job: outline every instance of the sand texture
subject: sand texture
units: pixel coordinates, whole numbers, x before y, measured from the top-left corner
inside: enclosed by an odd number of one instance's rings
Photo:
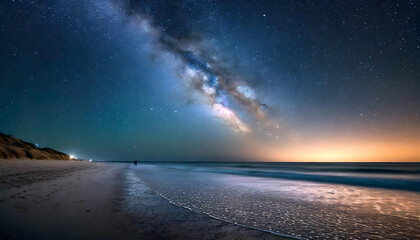
[[[197,214],[186,209],[173,205],[158,195],[148,190],[142,182],[131,183],[128,190],[126,181],[132,181],[126,176],[129,172],[126,164],[103,164],[73,161],[0,160],[0,239],[282,239],[278,236],[214,219],[205,215]]]

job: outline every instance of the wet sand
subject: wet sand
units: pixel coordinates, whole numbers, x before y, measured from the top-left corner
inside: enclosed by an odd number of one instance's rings
[[[185,208],[176,206],[147,188],[143,181],[137,178],[133,178],[132,171],[125,169],[124,176],[124,180],[128,182],[122,192],[123,200],[118,203],[122,204],[117,208],[123,210],[129,217],[130,223],[119,227],[135,234],[135,236],[142,236],[142,239],[224,239],[290,239],[269,233],[240,226],[230,223],[212,218],[207,215],[193,212]]]
[[[142,182],[137,182],[137,187],[135,191],[125,188],[127,164],[105,164],[76,161],[9,160],[0,160],[0,239],[282,239],[281,237],[214,219],[205,215],[194,213],[187,209],[175,206],[155,193],[149,191]]]
[[[420,220],[419,216],[420,202],[420,195],[416,192],[326,183],[282,179],[188,170],[173,168],[174,164],[167,165],[161,164],[143,164],[138,167],[131,167],[129,178],[145,183],[149,188],[177,204],[191,209],[195,212],[202,213],[246,225],[253,226],[304,239],[420,239]],[[140,189],[134,184],[127,184],[127,186],[133,185],[132,190]],[[136,202],[134,196],[132,202]]]

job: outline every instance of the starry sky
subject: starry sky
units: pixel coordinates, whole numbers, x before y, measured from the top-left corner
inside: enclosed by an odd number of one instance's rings
[[[163,0],[80,0],[76,1],[54,0],[6,0],[0,3],[0,131],[43,146],[52,148],[87,159],[102,160],[164,160],[221,161],[240,160],[263,161],[420,161],[420,24],[419,4],[415,1],[279,1]]]

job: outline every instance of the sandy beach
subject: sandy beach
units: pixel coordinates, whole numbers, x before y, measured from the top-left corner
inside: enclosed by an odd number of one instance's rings
[[[126,189],[124,183],[124,176],[128,168],[128,164],[106,164],[75,161],[11,160],[0,160],[0,239],[282,239],[282,237],[218,220],[202,214],[198,214],[184,208],[176,206],[148,189],[143,183],[137,183],[136,191]],[[127,196],[136,198],[135,204],[127,202]]]
[[[199,0],[0,0],[0,240],[132,240],[257,240],[286,239],[313,240],[420,240],[420,37],[419,18],[420,0],[392,1],[353,1]]]

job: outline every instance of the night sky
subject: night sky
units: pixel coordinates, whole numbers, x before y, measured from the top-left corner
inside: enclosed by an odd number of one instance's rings
[[[420,14],[418,1],[253,1],[183,0],[179,1],[91,0],[69,1],[64,0],[36,1],[2,0],[0,7],[0,132],[87,159],[102,160],[174,160],[333,161],[420,161]]]

